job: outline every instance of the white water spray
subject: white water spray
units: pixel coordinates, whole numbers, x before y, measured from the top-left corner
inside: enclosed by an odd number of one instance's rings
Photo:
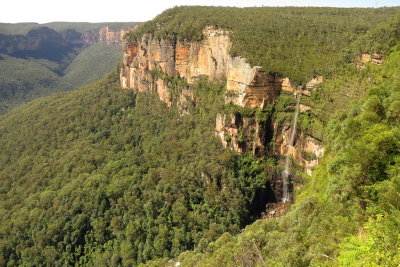
[[[301,95],[302,94],[298,92],[296,95],[296,104],[295,111],[292,128],[288,145],[288,148],[286,153],[284,169],[281,174],[283,183],[283,191],[282,202],[284,203],[288,202],[292,199],[291,198],[289,190],[289,177],[290,173],[289,169],[290,161],[290,157],[293,146],[296,133],[297,122],[299,111]]]

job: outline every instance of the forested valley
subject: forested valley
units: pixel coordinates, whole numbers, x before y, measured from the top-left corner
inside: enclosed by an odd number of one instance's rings
[[[168,85],[170,105],[160,100],[157,90],[149,92],[121,88],[121,63],[115,64],[112,70],[101,79],[67,92],[61,92],[37,99],[7,111],[0,118],[0,266],[400,266],[400,8],[394,7],[363,9],[278,7],[246,8],[200,7],[169,8],[153,20],[142,24],[125,38],[128,46],[151,38],[159,40],[200,42],[205,39],[201,31],[208,25],[226,29],[232,42],[230,55],[246,58],[252,66],[259,66],[275,75],[284,75],[302,89],[310,79],[321,75],[325,80],[308,95],[301,98],[301,104],[311,108],[298,112],[298,133],[320,140],[325,152],[310,176],[295,158],[290,158],[293,173],[292,186],[293,202],[283,204],[285,210],[281,216],[266,217],[272,204],[282,204],[274,195],[276,181],[283,169],[284,155],[275,153],[273,141],[265,144],[266,153],[239,152],[224,146],[215,133],[217,114],[234,114],[233,118],[255,118],[260,125],[282,127],[291,123],[296,105],[293,92],[281,91],[272,104],[253,109],[226,102],[228,81],[224,78],[212,81],[204,75],[189,83],[185,77],[170,76],[158,69],[147,70],[154,79],[161,78]],[[76,87],[85,79],[79,70],[90,65],[101,65],[90,55],[106,53],[102,47],[93,46],[71,64],[65,78]],[[246,124],[237,130],[243,144]],[[15,60],[15,67],[20,61],[3,54],[0,59]],[[361,61],[363,54],[377,60],[378,64],[372,60]],[[182,93],[186,90],[193,92],[183,100]],[[45,64],[37,61],[28,64]]]

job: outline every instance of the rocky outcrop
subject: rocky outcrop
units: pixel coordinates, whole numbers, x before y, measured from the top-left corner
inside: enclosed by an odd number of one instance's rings
[[[111,44],[123,43],[123,38],[127,32],[136,29],[137,25],[129,28],[119,30],[115,30],[111,29],[107,26],[106,26],[104,27],[103,27],[98,30],[94,30],[83,32],[81,35],[81,40],[86,44],[104,43]]]
[[[312,108],[309,106],[302,104],[299,105],[300,113],[304,113],[311,110]]]
[[[294,146],[289,146],[289,139],[290,133],[292,129],[289,125],[285,125],[281,126],[275,125],[275,129],[277,132],[273,141],[274,145],[274,154],[281,155],[285,155],[288,153],[296,162],[307,174],[311,175],[314,168],[319,165],[319,159],[324,155],[324,149],[320,140],[312,136],[306,134],[300,131],[298,135],[296,136]]]
[[[264,108],[274,104],[282,91],[310,96],[315,87],[322,83],[323,77],[319,76],[310,81],[305,88],[296,88],[290,79],[281,75],[264,71],[260,66],[251,66],[244,58],[230,56],[229,51],[231,44],[229,36],[231,32],[218,28],[209,26],[203,30],[204,40],[196,42],[189,42],[185,40],[176,40],[156,39],[148,34],[143,35],[136,43],[126,44],[124,52],[123,65],[120,72],[120,79],[121,87],[134,89],[140,92],[155,92],[168,106],[172,105],[175,97],[177,106],[182,106],[188,98],[194,100],[194,95],[189,86],[178,90],[178,95],[173,96],[170,88],[169,79],[174,76],[186,79],[189,85],[202,76],[207,76],[209,80],[227,79],[226,88],[225,103],[232,103],[246,109]],[[267,154],[267,144],[272,140],[274,135],[280,147],[284,147],[286,132],[274,132],[274,125],[271,119],[259,118],[254,114],[249,116],[236,112],[229,114],[217,114],[215,133],[219,138],[224,147],[232,149],[238,152],[250,152],[261,156]],[[304,137],[300,143],[299,150],[317,154],[313,149],[320,149],[311,140]],[[311,169],[315,162],[311,160],[306,160],[299,151],[296,156],[307,169]],[[305,105],[300,105],[300,112],[306,112],[312,108]],[[284,148],[272,151],[279,154],[285,154]]]
[[[361,55],[360,58],[361,63],[364,63],[371,62],[372,64],[379,65],[383,64],[383,56],[379,54],[375,53],[373,54],[369,54],[365,53]]]
[[[198,77],[206,75],[210,80],[225,79],[228,66],[228,62],[230,58],[228,51],[229,51],[231,44],[230,40],[226,31],[212,27],[206,27],[203,32],[205,37],[203,41],[199,42],[190,42],[183,40],[174,41],[162,39],[158,40],[153,38],[149,35],[144,35],[136,44],[127,44],[124,53],[123,66],[120,73],[120,79],[122,88],[131,88],[143,92],[150,91],[157,92],[161,100],[170,106],[172,100],[169,87],[165,80],[165,76],[177,76],[181,78],[186,78],[189,83],[193,83]]]
[[[232,114],[217,114],[215,133],[220,139],[225,148],[229,148],[237,152],[251,152],[256,155],[264,155],[266,147],[265,146],[268,135],[272,133],[268,123],[261,123],[256,116],[243,116],[237,112]]]
[[[362,53],[357,59],[356,64],[357,68],[363,69],[364,68],[366,63],[371,63],[375,65],[382,65],[384,60],[382,55],[375,53],[371,54],[367,53]]]
[[[324,77],[322,76],[318,76],[312,79],[306,84],[306,88],[308,92],[313,91],[317,88],[318,88],[318,86],[322,84],[324,80]],[[308,96],[312,95],[311,94],[310,92]]]
[[[209,80],[227,79],[226,103],[231,102],[242,107],[250,108],[263,107],[273,103],[282,90],[294,92],[296,90],[288,78],[264,71],[258,66],[252,66],[243,58],[230,56],[229,51],[231,44],[229,36],[230,32],[219,28],[209,26],[203,30],[204,40],[199,42],[190,42],[183,40],[174,41],[161,39],[157,40],[148,35],[144,35],[137,43],[126,45],[120,79],[122,88],[133,88],[141,92],[148,91],[153,91],[158,93],[161,99],[169,105],[172,103],[164,95],[169,91],[168,84],[160,81],[163,77],[155,77],[151,72],[159,71],[169,76],[175,76],[186,78],[188,82],[192,83],[201,76],[208,76]]]
[[[217,114],[216,119],[215,134],[220,140],[224,147],[239,152],[250,152],[260,157],[268,155],[285,155],[289,153],[306,173],[311,174],[323,154],[324,150],[319,140],[301,131],[297,131],[294,146],[289,146],[289,134],[292,130],[289,124],[278,125],[268,113],[269,105],[274,105],[282,92],[311,96],[312,92],[324,81],[322,76],[315,77],[303,87],[297,88],[288,78],[278,74],[265,71],[259,66],[251,66],[244,58],[230,56],[229,51],[231,44],[229,31],[210,26],[203,30],[204,40],[196,42],[189,42],[185,40],[176,40],[156,39],[149,35],[144,35],[135,43],[126,44],[124,52],[123,63],[120,73],[120,83],[122,88],[129,89],[134,89],[140,92],[153,92],[158,94],[159,98],[169,106],[177,105],[182,114],[188,114],[190,103],[196,103],[195,95],[189,86],[202,76],[207,76],[210,81],[226,80],[225,104],[231,103],[239,106],[235,111]],[[276,202],[282,199],[283,180],[281,176],[281,170],[276,169],[273,181],[268,182],[270,202]],[[302,104],[298,104],[300,113],[308,112],[312,107]],[[185,81],[181,87],[176,88],[176,83],[171,83],[177,77]],[[293,190],[291,185],[289,191]]]
[[[251,67],[243,58],[233,58],[229,63],[229,67],[227,73],[227,90],[226,103],[233,103],[242,107],[251,108],[264,108],[268,105],[274,104],[275,100],[282,90],[288,90],[287,88],[293,89],[291,83],[287,83],[288,79],[273,73],[262,71],[260,67]]]

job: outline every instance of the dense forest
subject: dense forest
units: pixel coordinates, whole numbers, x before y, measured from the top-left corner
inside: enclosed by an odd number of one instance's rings
[[[83,85],[94,81],[100,78],[110,71],[120,60],[122,55],[122,48],[118,45],[113,45],[95,44],[76,51],[70,58],[66,58],[60,62],[50,61],[46,59],[22,58],[13,57],[8,55],[0,54],[0,114],[5,112],[21,104],[41,96],[45,96],[53,93],[70,90]]]
[[[72,92],[34,101],[3,116],[0,129],[2,151],[0,160],[1,190],[2,194],[1,211],[2,261],[17,265],[26,263],[69,264],[77,263],[95,265],[108,260],[130,265],[160,257],[174,257],[183,251],[193,249],[195,245],[208,243],[224,232],[238,233],[240,229],[253,220],[252,207],[257,189],[265,188],[270,166],[261,160],[255,160],[252,155],[237,155],[223,149],[214,137],[213,128],[216,112],[222,106],[223,84],[209,84],[205,79],[194,85],[200,104],[198,108],[193,108],[191,116],[180,117],[178,110],[169,109],[153,95],[137,95],[132,91],[122,91],[118,89],[117,80],[118,75],[114,72],[100,81]]]
[[[154,94],[120,89],[118,67],[100,80],[69,92],[63,92],[35,100],[8,112],[0,117],[0,265],[9,266],[179,266],[400,266],[400,21],[399,8],[360,9],[312,8],[244,8],[178,7],[165,12],[130,35],[127,40],[134,42],[145,32],[161,38],[185,38],[189,40],[202,40],[201,30],[204,25],[216,25],[230,29],[233,43],[231,53],[246,56],[252,63],[288,76],[301,83],[317,73],[327,75],[323,84],[301,102],[313,108],[299,115],[299,131],[322,140],[326,153],[310,177],[299,169],[293,170],[303,179],[296,185],[295,200],[284,217],[268,219],[262,218],[258,200],[259,192],[270,192],[269,184],[280,169],[278,155],[256,156],[250,153],[239,153],[224,148],[214,132],[216,114],[229,110],[249,115],[255,112],[224,104],[226,81],[210,82],[204,77],[189,85],[184,78],[168,77],[155,71],[169,84],[172,94],[177,94],[183,85],[195,93],[185,116],[175,104],[169,107]],[[277,123],[290,122],[294,103],[293,95],[283,92],[264,115]],[[360,63],[357,56],[366,52],[379,54],[384,64]],[[76,64],[77,68],[86,68],[88,58],[83,54]],[[80,80],[79,71],[67,70],[72,80]],[[301,41],[292,47],[291,37]],[[243,19],[233,24],[236,15]],[[308,55],[315,53],[315,57],[308,61]]]

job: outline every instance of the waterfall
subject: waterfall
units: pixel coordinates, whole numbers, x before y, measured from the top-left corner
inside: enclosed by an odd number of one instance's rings
[[[289,169],[290,161],[290,156],[294,143],[294,138],[295,140],[297,122],[299,111],[300,101],[301,97],[301,93],[298,92],[296,95],[296,104],[294,117],[292,126],[292,130],[291,132],[287,150],[285,160],[284,170],[283,170],[281,175],[283,183],[283,192],[282,201],[283,203],[288,202],[292,199],[291,198],[289,190],[289,177],[290,173]]]

